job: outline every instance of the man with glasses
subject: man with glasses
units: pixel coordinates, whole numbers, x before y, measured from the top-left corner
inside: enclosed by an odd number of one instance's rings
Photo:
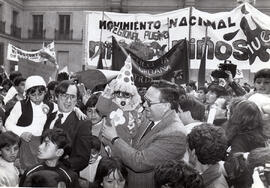
[[[85,121],[79,120],[76,114],[73,110],[77,103],[77,100],[79,96],[79,91],[77,85],[71,81],[66,81],[61,82],[55,89],[55,94],[57,102],[58,108],[57,112],[53,113],[49,116],[45,125],[44,130],[49,129],[58,128],[62,128],[69,136],[71,140],[71,147],[72,149],[68,160],[71,166],[71,169],[78,172],[85,168],[88,164],[91,152],[91,145],[90,141],[91,137],[91,121]]]
[[[144,111],[147,121],[142,122],[132,146],[127,143],[118,135],[115,127],[104,123],[102,130],[103,137],[111,142],[111,147],[113,155],[115,155],[121,158],[126,166],[130,169],[128,179],[128,188],[154,188],[154,167],[157,165],[162,163],[167,160],[174,160],[183,158],[186,148],[186,137],[184,132],[183,125],[176,112],[178,109],[178,103],[179,95],[175,85],[169,82],[161,80],[154,83],[152,85],[147,91],[144,97],[144,101],[143,105],[146,111]]]

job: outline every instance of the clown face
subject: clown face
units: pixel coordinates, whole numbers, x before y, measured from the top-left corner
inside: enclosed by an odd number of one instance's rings
[[[123,111],[127,111],[131,110],[132,95],[130,93],[118,91],[115,91],[113,94],[113,102],[117,104]]]

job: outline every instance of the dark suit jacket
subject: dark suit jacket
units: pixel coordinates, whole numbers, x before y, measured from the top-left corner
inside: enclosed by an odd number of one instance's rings
[[[89,121],[83,121],[78,119],[75,113],[76,112],[71,112],[64,122],[61,126],[62,129],[67,132],[71,140],[71,154],[69,158],[69,161],[71,165],[72,171],[73,169],[76,173],[84,169],[88,164],[90,158],[91,150],[91,122]],[[45,124],[44,129],[45,130],[49,128],[51,123],[55,118],[56,116],[56,112],[48,116],[48,118]]]
[[[183,124],[174,110],[170,110],[165,114],[163,119],[147,134],[142,138],[145,131],[149,122],[139,127],[137,138],[132,146],[128,145],[123,139],[118,139],[112,147],[113,154],[119,156],[123,161],[125,165],[129,168],[128,181],[128,188],[155,188],[154,183],[154,167],[159,164],[167,160],[175,159],[182,159],[185,153],[186,149],[186,136],[184,132]]]

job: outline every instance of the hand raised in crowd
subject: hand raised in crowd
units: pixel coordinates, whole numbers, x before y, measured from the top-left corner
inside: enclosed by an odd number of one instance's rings
[[[109,123],[104,117],[103,119],[103,126],[101,130],[102,134],[103,137],[111,141],[114,138],[118,136],[116,131],[116,127],[113,125],[109,124]]]
[[[87,119],[87,115],[86,115],[77,107],[75,107],[74,110],[76,114],[76,116],[77,116],[79,120],[86,120]]]
[[[33,135],[31,134],[33,133],[27,132],[23,132],[20,137],[25,141],[28,142],[30,142]]]
[[[229,83],[231,83],[235,80],[233,80],[233,76],[231,72],[231,71],[226,70],[225,73],[228,74],[228,78],[225,80]]]

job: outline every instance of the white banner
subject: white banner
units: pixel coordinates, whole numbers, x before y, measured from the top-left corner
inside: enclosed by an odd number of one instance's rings
[[[11,44],[8,44],[7,57],[8,60],[15,61],[19,62],[19,59],[23,59],[35,62],[38,62],[49,61],[56,64],[56,57],[55,52],[54,41],[46,46],[42,46],[44,47],[40,50],[32,52],[23,50]]]
[[[107,67],[111,67],[111,50],[112,44],[111,37],[114,36],[122,45],[127,47],[139,56],[145,60],[155,60],[164,54],[179,40],[184,38],[189,39],[189,31],[191,31],[190,36],[190,58],[191,62],[190,67],[198,70],[203,49],[206,27],[207,23],[209,25],[208,29],[206,69],[216,69],[218,64],[230,59],[240,69],[250,69],[254,71],[266,67],[270,68],[269,56],[270,40],[270,17],[262,13],[247,3],[245,3],[231,11],[212,14],[192,8],[190,17],[190,8],[186,8],[161,14],[152,15],[148,14],[127,14],[107,12],[87,12],[87,29],[85,46],[86,58],[86,64],[90,66],[97,66],[100,45],[102,47],[103,53],[103,61]]]

